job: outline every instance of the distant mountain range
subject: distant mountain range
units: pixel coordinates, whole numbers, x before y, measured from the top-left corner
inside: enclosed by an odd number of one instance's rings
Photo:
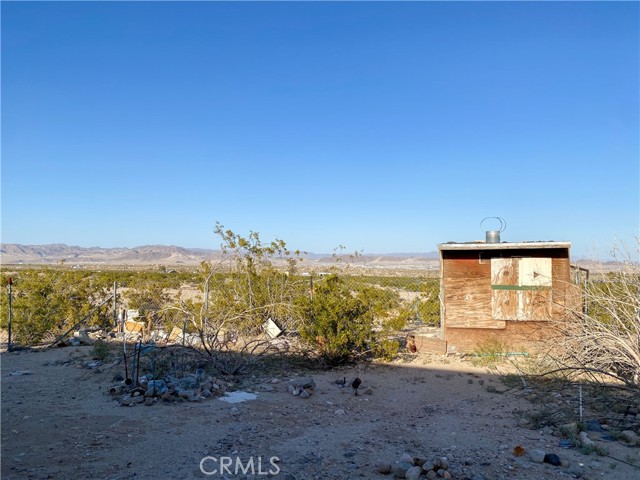
[[[109,265],[197,265],[202,261],[220,258],[221,252],[213,249],[187,248],[177,246],[149,245],[130,248],[111,248],[71,246],[64,244],[27,245],[1,243],[0,248],[0,263],[4,265],[27,264],[59,264],[63,262],[68,265],[104,264]],[[438,268],[438,252],[422,253],[364,254],[350,261],[357,264],[411,266],[425,268]],[[334,262],[335,258],[330,254],[321,254],[307,253],[302,256],[307,259],[321,264]],[[341,258],[346,261],[349,256],[342,254]]]

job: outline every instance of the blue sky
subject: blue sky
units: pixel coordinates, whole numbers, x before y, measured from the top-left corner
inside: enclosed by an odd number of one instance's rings
[[[619,241],[632,245],[640,223],[639,33],[640,13],[638,2],[453,2],[372,3],[242,2],[72,2],[16,3],[2,1],[2,242],[30,244],[57,243],[121,248],[154,243],[217,249],[214,227],[216,220],[238,233],[259,232],[264,240],[282,238],[290,248],[322,253],[341,245],[365,253],[428,252],[443,242],[483,239],[482,218],[499,215],[508,221],[502,240],[571,240],[573,255],[598,256]]]

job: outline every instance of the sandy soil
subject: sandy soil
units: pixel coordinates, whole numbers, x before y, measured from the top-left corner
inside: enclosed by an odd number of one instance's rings
[[[90,371],[85,364],[91,360],[92,347],[71,347],[1,354],[2,407],[2,479],[158,479],[251,478],[314,479],[393,478],[377,472],[377,465],[394,463],[405,453],[429,459],[446,456],[453,479],[502,479],[613,478],[620,480],[640,479],[640,469],[628,463],[640,464],[639,448],[608,441],[610,456],[585,455],[576,449],[562,449],[550,428],[535,431],[521,425],[523,414],[533,406],[524,396],[532,394],[519,388],[508,389],[500,378],[458,360],[413,357],[411,361],[312,373],[317,386],[311,397],[305,400],[288,393],[287,382],[298,375],[310,375],[308,371],[285,370],[267,377],[248,377],[237,387],[256,392],[257,399],[232,405],[214,398],[200,402],[162,403],[151,406],[122,407],[108,392],[114,374],[120,371],[109,363]],[[518,458],[512,451],[519,444],[528,452],[535,448],[556,453],[565,460],[566,467],[533,462],[526,453]],[[348,382],[357,376],[363,380],[359,395],[334,383],[345,376]],[[220,472],[220,463],[234,462],[228,471]],[[249,464],[253,458],[253,471],[242,472]],[[233,475],[239,462],[241,469]]]

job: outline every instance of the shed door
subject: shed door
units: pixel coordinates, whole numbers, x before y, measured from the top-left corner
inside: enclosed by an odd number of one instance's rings
[[[545,320],[550,319],[551,313],[552,289],[552,263],[551,258],[495,258],[491,259],[492,315],[495,320]]]

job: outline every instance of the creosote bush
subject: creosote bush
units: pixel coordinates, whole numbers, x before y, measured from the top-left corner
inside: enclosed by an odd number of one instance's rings
[[[368,287],[355,292],[349,288],[345,282],[337,275],[333,274],[316,283],[311,297],[301,299],[300,304],[304,319],[300,332],[303,339],[315,347],[327,365],[338,365],[346,362],[354,357],[369,354],[376,356],[391,357],[398,351],[398,342],[385,337],[389,333],[388,324],[394,331],[403,326],[403,322],[393,325],[393,321],[378,321],[379,317],[387,315],[389,306],[396,306],[397,299],[388,296],[384,291]],[[393,320],[398,321],[397,315]]]
[[[109,284],[93,277],[90,273],[48,268],[34,268],[22,270],[12,275],[13,280],[12,291],[12,341],[25,346],[37,344],[49,336],[58,334],[87,315],[109,295]],[[6,329],[8,325],[8,296],[7,279],[3,275],[2,284],[1,305],[2,317],[0,321],[0,327]],[[110,322],[109,312],[98,310],[86,321],[87,325],[105,326]]]

